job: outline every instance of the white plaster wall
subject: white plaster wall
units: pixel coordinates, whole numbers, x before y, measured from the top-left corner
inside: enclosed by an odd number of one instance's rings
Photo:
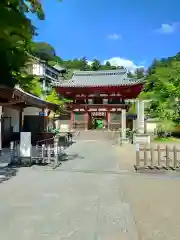
[[[20,121],[19,116],[19,112],[18,110],[6,107],[5,106],[3,112],[3,117],[11,117],[11,125],[13,128],[13,132],[19,132],[19,127]]]
[[[35,116],[39,116],[39,112],[43,111],[39,108],[33,107],[26,107],[25,109],[24,107],[23,114],[22,114],[24,118],[25,115],[28,116],[26,115],[30,116],[34,115]]]
[[[145,123],[146,125],[146,132],[149,133],[154,133],[154,131],[157,127],[157,123],[155,122],[147,122]]]
[[[43,64],[39,63],[35,63],[35,65],[34,63],[32,69],[33,75],[39,76],[43,76],[44,74],[44,69]]]
[[[55,127],[58,128],[60,128],[61,125],[66,125],[70,126],[70,120],[55,120],[54,124],[55,122]]]

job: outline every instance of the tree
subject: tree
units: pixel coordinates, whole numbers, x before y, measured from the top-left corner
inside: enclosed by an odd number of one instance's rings
[[[41,60],[50,61],[56,61],[57,59],[56,55],[55,50],[51,45],[45,42],[33,42],[31,45],[30,51],[32,55],[33,55],[41,59]]]
[[[144,71],[144,69],[142,68],[137,68],[134,75],[135,75],[136,78],[139,79],[143,78],[145,74]]]
[[[125,69],[125,67],[123,66],[120,66],[116,68],[120,69]]]
[[[21,68],[23,68],[28,59],[27,51],[28,53],[31,48],[32,38],[36,33],[36,29],[33,25],[31,21],[27,16],[27,13],[31,13],[36,15],[40,20],[44,20],[44,14],[42,6],[39,0],[20,0],[22,1],[16,0],[2,0],[0,3],[0,47],[1,69],[1,84],[5,84],[11,86],[13,86],[18,83],[21,84]]]
[[[167,121],[170,121],[176,123],[180,123],[180,83],[180,64],[179,53],[174,57],[154,61],[148,70],[148,73],[146,77],[146,83],[144,91],[140,94],[140,98],[145,99],[149,99],[151,100],[150,104],[149,113],[151,116],[155,116]]]
[[[27,59],[26,51],[29,51],[30,44],[32,39],[32,36],[35,35],[35,28],[32,24],[30,19],[27,17],[26,13],[31,12],[37,15],[40,19],[44,19],[44,14],[41,5],[38,0],[32,1],[31,0],[25,1],[4,0],[0,2],[0,27],[1,31],[0,38],[0,47],[1,69],[2,69],[1,74],[2,83],[12,86],[18,82],[18,78],[20,74],[20,68],[23,67]]]
[[[95,59],[94,59],[91,65],[91,69],[94,71],[96,71],[100,69],[101,68],[101,64],[99,60]]]
[[[105,64],[106,67],[111,67],[111,64],[108,60]]]
[[[135,76],[132,72],[128,71],[127,74],[128,77],[130,78],[134,78]]]
[[[86,57],[84,57],[80,59],[80,70],[85,71],[89,69],[88,63]]]
[[[60,100],[60,98],[57,94],[55,90],[56,89],[52,89],[46,97],[46,101],[48,101],[59,105],[63,106],[64,102],[61,98]]]

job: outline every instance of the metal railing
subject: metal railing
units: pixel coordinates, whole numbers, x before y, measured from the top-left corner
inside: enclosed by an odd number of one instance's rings
[[[65,153],[65,148],[69,146],[72,141],[72,136],[68,134],[67,134],[62,137],[63,136],[57,136],[52,138],[37,141],[37,142],[36,146],[31,146],[31,156],[29,157],[21,157],[21,151],[19,142],[15,141],[16,142],[11,142],[10,147],[10,160],[9,164],[12,165],[24,165],[31,166],[35,164],[42,165],[49,165],[53,167],[51,168],[55,168],[60,165],[62,160],[63,160],[67,157]]]

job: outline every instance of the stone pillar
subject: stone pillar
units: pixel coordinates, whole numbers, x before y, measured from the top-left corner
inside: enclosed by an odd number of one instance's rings
[[[137,129],[138,133],[139,133],[143,134],[145,130],[144,115],[144,101],[142,101],[138,100],[137,103],[136,107],[137,105]]]
[[[126,138],[126,111],[127,110],[123,109],[121,111],[121,134],[122,140],[125,140]]]

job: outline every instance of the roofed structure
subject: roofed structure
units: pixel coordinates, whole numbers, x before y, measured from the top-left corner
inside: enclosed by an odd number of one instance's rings
[[[46,108],[54,110],[58,108],[59,107],[58,105],[44,100],[36,96],[26,92],[18,86],[13,87],[15,88],[10,88],[6,86],[0,85],[0,105],[3,106],[8,106],[12,105],[19,104],[25,107],[26,106],[32,106],[40,108]]]
[[[55,68],[57,71],[62,72],[66,72],[66,68],[63,68],[61,67],[57,64],[52,67]]]
[[[55,82],[56,91],[62,96],[66,98],[71,100],[67,107],[71,114],[70,119],[70,124],[72,128],[77,128],[92,129],[97,127],[97,119],[101,119],[101,128],[114,129],[114,125],[118,130],[121,126],[120,119],[124,119],[123,122],[124,127],[126,123],[126,117],[125,113],[129,110],[130,104],[127,100],[136,98],[142,90],[144,85],[144,79],[128,78],[126,69],[118,69],[116,70],[92,71],[75,71],[72,77],[69,81]],[[132,121],[130,121],[130,128],[132,128]]]
[[[127,75],[127,71],[125,69],[121,69],[117,70],[113,70],[95,71],[75,71],[72,77],[69,81],[65,81],[60,83],[56,82],[56,87],[94,87],[99,86],[97,87],[104,86],[122,86],[135,85],[139,84],[143,82],[143,79],[136,79],[128,78]]]
[[[22,98],[25,102],[28,105],[32,105],[43,108],[55,109],[59,107],[59,105],[49,102],[38,97],[32,94],[26,92],[18,86],[17,85],[14,89],[13,93],[17,96],[22,97]]]

